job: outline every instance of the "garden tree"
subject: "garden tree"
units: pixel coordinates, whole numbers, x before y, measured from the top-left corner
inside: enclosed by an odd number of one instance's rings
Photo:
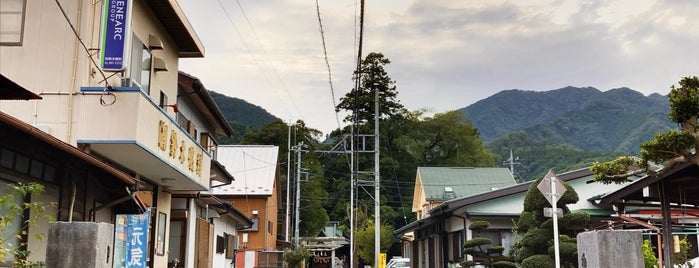
[[[661,134],[656,133],[655,138],[640,145],[640,159],[629,156],[622,156],[608,162],[595,162],[591,169],[595,174],[595,180],[605,183],[625,183],[629,176],[641,174],[662,174],[663,171],[680,163],[692,163],[699,166],[699,124],[697,120],[699,116],[699,77],[683,77],[679,82],[679,87],[672,86],[669,94],[670,120],[680,126],[679,130],[670,130]],[[660,170],[652,170],[652,164],[661,164],[665,167]],[[632,166],[641,167],[632,171]]]
[[[516,224],[519,231],[526,233],[513,245],[513,249],[516,253],[515,260],[523,268],[539,268],[554,267],[553,228],[553,218],[546,218],[543,214],[543,207],[551,207],[548,201],[536,186],[544,179],[540,178],[531,184],[525,196],[523,210]],[[577,267],[577,245],[573,237],[587,225],[590,219],[589,215],[584,212],[571,213],[566,204],[575,204],[579,199],[577,194],[571,186],[563,181],[566,191],[557,202],[557,207],[563,209],[563,216],[559,220],[559,246],[561,267]]]
[[[507,256],[502,256],[505,249],[503,246],[487,246],[492,244],[492,242],[489,238],[481,237],[481,232],[489,227],[490,223],[486,221],[473,221],[468,228],[474,233],[474,237],[464,243],[464,254],[470,255],[474,260],[465,260],[461,262],[461,266],[470,268],[473,267],[500,268],[517,268],[516,264],[511,261]]]
[[[357,255],[366,263],[374,263],[375,228],[373,218],[371,219],[367,219],[360,227],[360,224],[356,233],[355,243],[357,246]],[[386,252],[392,245],[394,241],[392,232],[393,232],[392,226],[382,223],[380,224],[380,252]]]
[[[301,204],[300,217],[303,219],[299,226],[299,233],[303,236],[309,236],[314,235],[328,223],[329,219],[327,212],[323,207],[323,201],[328,199],[328,194],[322,186],[325,179],[323,175],[322,168],[314,151],[319,145],[318,139],[321,137],[321,131],[308,127],[303,120],[298,120],[291,128],[292,146],[302,142],[308,146],[303,149],[309,152],[302,152],[302,167],[309,170],[309,180],[301,183]],[[242,144],[253,145],[275,145],[279,146],[279,153],[280,159],[287,154],[289,126],[280,119],[264,126],[258,131],[248,131],[244,136],[242,140]],[[280,185],[286,188],[286,178],[284,173]],[[286,170],[287,162],[279,165],[279,170]],[[281,196],[282,200],[286,200],[286,192],[284,189]],[[290,167],[295,171],[296,165]]]
[[[6,189],[0,188],[0,262],[9,262],[13,264],[13,267],[44,267],[44,262],[32,262],[27,259],[31,253],[23,248],[27,245],[23,241],[27,234],[27,229],[35,226],[40,221],[45,221],[52,222],[56,219],[46,213],[47,207],[56,205],[42,202],[27,201],[27,198],[32,195],[39,195],[44,192],[44,186],[38,183],[33,182],[27,183],[8,184]],[[35,234],[35,239],[42,240],[44,236],[43,234]],[[10,230],[20,230],[17,234]],[[26,218],[25,215],[31,215]]]
[[[296,249],[286,249],[283,254],[282,259],[287,263],[289,268],[299,268],[302,263],[313,255],[308,248],[304,247],[300,247]]]
[[[641,250],[644,258],[644,267],[647,268],[653,268],[658,266],[658,259],[655,254],[655,248],[652,244],[650,240],[646,239],[644,239]]]
[[[403,112],[404,108],[397,98],[398,92],[395,85],[395,81],[391,80],[384,68],[385,65],[390,64],[390,60],[381,53],[372,52],[367,55],[365,59],[361,61],[360,68],[357,75],[360,80],[360,87],[351,91],[341,98],[335,109],[349,111],[350,115],[346,116],[344,121],[349,122],[356,123],[359,127],[371,124],[374,120],[375,108],[374,104],[376,90],[379,90],[379,113],[382,119],[394,118]],[[355,122],[355,110],[357,121]]]

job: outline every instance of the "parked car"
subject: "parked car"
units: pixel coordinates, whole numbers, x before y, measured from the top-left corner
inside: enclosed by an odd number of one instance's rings
[[[408,258],[396,258],[394,257],[387,263],[386,268],[395,268],[410,267],[410,259]]]

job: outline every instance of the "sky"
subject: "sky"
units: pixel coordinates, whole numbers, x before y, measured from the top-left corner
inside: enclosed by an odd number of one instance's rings
[[[548,91],[568,86],[583,87],[591,86],[603,91],[625,86],[645,94],[658,93],[665,95],[682,77],[699,75],[699,5],[693,0],[631,0],[587,1],[545,0],[478,1],[428,0],[367,0],[365,4],[362,57],[371,52],[380,52],[392,62],[384,67],[397,86],[399,101],[409,110],[427,109],[429,115],[462,108],[504,90]],[[309,126],[327,133],[347,123],[341,122],[346,113],[335,114],[334,105],[353,88],[352,73],[356,66],[359,26],[359,0],[179,0],[179,4],[205,47],[205,58],[181,59],[179,69],[199,78],[207,89],[256,104],[289,124],[301,119]],[[323,29],[321,36],[318,9]],[[324,49],[330,66],[329,74]]]

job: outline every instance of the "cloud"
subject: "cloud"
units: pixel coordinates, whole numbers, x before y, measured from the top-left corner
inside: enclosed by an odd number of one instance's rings
[[[408,109],[431,108],[437,112],[461,108],[506,89],[551,90],[567,86],[592,86],[604,90],[626,86],[648,94],[655,92],[665,94],[682,76],[697,75],[699,52],[695,46],[699,41],[698,19],[699,7],[692,1],[619,0],[602,2],[596,1],[540,0],[514,1],[386,0],[366,3],[363,55],[379,51],[393,62],[385,68],[397,84],[400,100]],[[207,87],[227,95],[241,98],[263,107],[284,120],[293,121],[301,117],[309,126],[328,132],[337,126],[332,94],[336,100],[351,90],[357,50],[357,8],[354,0],[319,1],[334,90],[330,91],[315,3],[300,0],[256,1],[241,1],[245,15],[236,3],[223,3],[233,23],[225,16],[217,2],[209,1],[180,0],[185,12],[206,46],[207,56],[203,59],[182,60],[181,69],[201,78]]]

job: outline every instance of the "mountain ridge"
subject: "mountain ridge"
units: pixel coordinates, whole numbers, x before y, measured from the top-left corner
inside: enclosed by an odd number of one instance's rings
[[[501,136],[518,131],[525,131],[530,138],[550,140],[559,143],[566,143],[580,149],[602,152],[617,152],[634,153],[638,151],[638,145],[642,142],[653,138],[654,132],[663,132],[675,126],[668,119],[669,110],[668,98],[657,93],[646,96],[639,92],[626,87],[617,88],[604,91],[591,87],[580,88],[570,86],[550,91],[527,91],[515,89],[502,91],[459,110],[478,129],[484,142],[489,143]]]

